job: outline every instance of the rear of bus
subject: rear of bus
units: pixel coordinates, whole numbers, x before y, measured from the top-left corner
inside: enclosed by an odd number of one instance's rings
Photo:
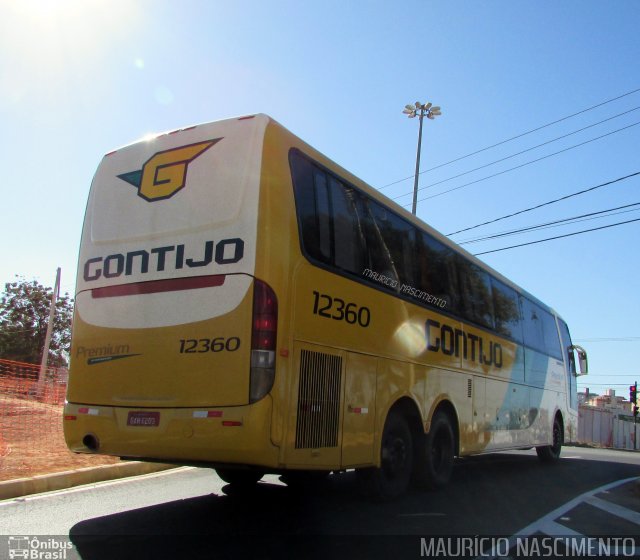
[[[277,298],[269,285],[255,276],[262,151],[268,117],[256,116],[191,127],[127,146],[104,156],[91,186],[80,249],[68,392],[64,418],[65,439],[71,451],[192,463],[207,462],[276,465],[278,449],[270,441],[271,400],[268,396],[274,375]]]

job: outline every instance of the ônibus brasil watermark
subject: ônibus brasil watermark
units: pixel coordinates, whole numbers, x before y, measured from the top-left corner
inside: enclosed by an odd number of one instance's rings
[[[9,560],[16,560],[20,559],[31,560],[66,560],[72,557],[67,555],[73,548],[73,543],[68,538],[60,537],[28,536],[9,536],[7,540],[8,556]]]
[[[376,272],[368,268],[363,271],[362,275],[379,283],[394,289],[398,289],[400,293],[408,294],[417,299],[425,301],[443,309],[447,304],[446,300],[434,296],[425,291],[416,288],[405,283],[401,283],[395,279]]]

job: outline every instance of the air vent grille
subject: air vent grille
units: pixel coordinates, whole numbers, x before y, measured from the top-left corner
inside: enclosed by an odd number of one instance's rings
[[[306,350],[302,350],[301,354],[295,446],[297,449],[331,447],[336,447],[338,444],[342,358],[339,356]]]

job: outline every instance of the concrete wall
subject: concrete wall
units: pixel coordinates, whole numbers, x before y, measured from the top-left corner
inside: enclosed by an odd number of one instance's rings
[[[619,449],[634,449],[634,436],[635,432],[633,416],[622,414],[618,411],[582,405],[579,409],[578,436],[578,442]],[[640,425],[636,428],[640,432]]]

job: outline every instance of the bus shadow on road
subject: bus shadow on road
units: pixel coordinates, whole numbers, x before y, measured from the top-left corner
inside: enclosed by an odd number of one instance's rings
[[[366,534],[370,517],[388,516],[385,510],[399,506],[366,502],[357,494],[354,472],[331,475],[327,481],[313,488],[295,490],[273,481],[262,481],[250,492],[237,491],[229,485],[221,487],[223,492],[156,505],[83,521],[72,528],[70,537],[82,559],[143,558],[323,558],[341,558],[348,550],[351,557],[360,557],[364,550],[372,558],[388,558],[389,551],[378,556],[379,546],[372,547],[370,535]],[[350,520],[347,527],[340,526],[346,518]]]
[[[83,521],[72,528],[70,537],[82,559],[123,558],[294,558],[379,558],[420,556],[420,537],[431,535],[509,535],[550,510],[593,486],[593,476],[581,483],[578,474],[585,469],[586,461],[578,459],[562,461],[551,467],[541,465],[533,453],[503,453],[463,459],[456,463],[451,484],[440,491],[412,492],[392,503],[376,503],[366,500],[358,494],[354,472],[334,474],[321,484],[305,491],[293,490],[268,477],[250,492],[238,492],[224,485],[220,494],[212,494],[159,504]],[[619,475],[611,472],[611,463],[588,461],[589,468],[603,479]]]

